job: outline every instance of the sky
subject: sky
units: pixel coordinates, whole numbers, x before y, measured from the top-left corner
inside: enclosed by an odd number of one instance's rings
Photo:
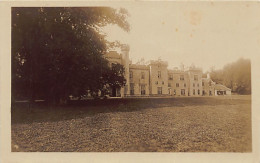
[[[107,39],[111,41],[117,40],[130,45],[130,58],[134,63],[143,58],[147,61],[151,60],[155,60],[159,58],[168,62],[168,68],[179,67],[182,62],[186,66],[194,65],[203,69],[204,73],[212,67],[219,69],[229,63],[234,62],[241,57],[250,59],[259,52],[260,42],[260,19],[256,16],[260,15],[260,4],[257,2],[136,2],[121,6],[127,9],[130,14],[129,21],[131,28],[129,33],[125,32],[117,26],[109,26],[104,29],[108,35]]]

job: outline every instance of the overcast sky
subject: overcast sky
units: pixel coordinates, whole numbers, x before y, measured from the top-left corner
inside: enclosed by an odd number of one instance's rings
[[[210,67],[221,68],[226,64],[235,61],[241,57],[250,59],[253,55],[258,55],[260,44],[260,19],[258,19],[260,12],[259,3],[233,2],[182,2],[141,2],[139,3],[130,3],[124,7],[130,12],[129,22],[131,26],[131,30],[128,34],[117,27],[111,26],[106,28],[109,40],[117,40],[130,45],[130,58],[135,62],[142,58],[146,60],[158,59],[159,57],[163,60],[168,61],[169,68],[177,67],[182,63],[187,66],[193,64],[202,68],[204,72],[210,69]]]

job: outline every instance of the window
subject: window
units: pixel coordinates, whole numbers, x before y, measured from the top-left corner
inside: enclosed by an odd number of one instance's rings
[[[173,93],[174,91],[174,95],[176,95],[176,90],[174,89]]]
[[[197,85],[199,88],[199,83]]]
[[[145,79],[145,73],[143,72],[141,72],[141,79]]]
[[[212,94],[212,92],[210,90],[209,93],[210,97]]]
[[[193,83],[193,87],[195,87],[195,83]]]
[[[202,86],[204,86],[204,82],[202,82]]]
[[[169,74],[169,80],[173,80],[173,74]]]
[[[156,81],[155,83],[157,86],[158,82],[158,81]]]
[[[134,83],[130,83],[130,95],[134,95]]]
[[[158,71],[158,78],[161,78],[161,71]]]
[[[179,83],[176,83],[176,87],[179,87]]]
[[[198,81],[198,75],[194,75],[194,80],[197,81]]]
[[[157,87],[157,91],[160,96],[162,93],[162,87]]]
[[[171,95],[171,88],[168,89],[168,94]]]
[[[205,91],[203,89],[202,94],[203,95],[205,95]]]
[[[130,71],[130,78],[133,78],[133,71]]]
[[[143,83],[141,86],[141,95],[145,95],[145,85]]]
[[[180,80],[184,80],[184,75],[180,75]]]
[[[198,88],[198,95],[200,95],[200,90]]]
[[[171,83],[168,83],[168,87],[171,87]]]
[[[184,87],[186,87],[186,83],[184,83]]]
[[[162,85],[164,85],[164,81],[162,81]]]
[[[181,95],[185,95],[185,89],[181,89]]]
[[[193,89],[193,95],[195,95],[195,89]]]

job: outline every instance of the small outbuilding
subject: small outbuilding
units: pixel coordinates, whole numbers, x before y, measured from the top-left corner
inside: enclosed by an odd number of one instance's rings
[[[215,96],[224,95],[231,95],[231,89],[226,87],[226,86],[220,84],[216,84],[215,87]]]

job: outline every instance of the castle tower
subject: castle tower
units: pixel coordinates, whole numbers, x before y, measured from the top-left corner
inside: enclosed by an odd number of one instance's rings
[[[121,90],[121,95],[125,96],[130,94],[129,83],[129,51],[130,49],[128,45],[124,44],[124,46],[123,44],[121,48],[122,62],[123,67],[124,65],[125,71],[125,75],[126,83],[124,88],[122,89]]]
[[[155,61],[151,60],[149,67],[150,65],[150,95],[168,95],[168,73],[167,69],[168,63],[159,59]]]

